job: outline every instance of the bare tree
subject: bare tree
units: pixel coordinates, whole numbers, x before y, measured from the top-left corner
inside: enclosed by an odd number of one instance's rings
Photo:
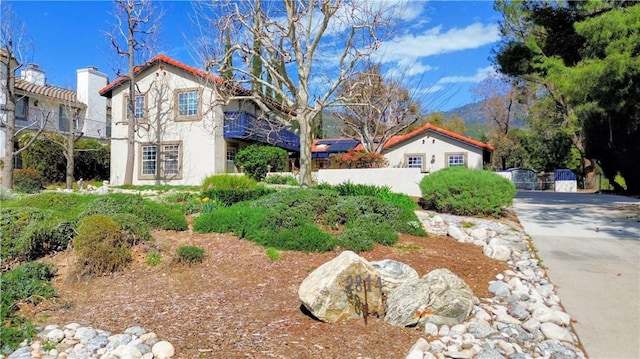
[[[13,184],[14,160],[19,154],[30,146],[44,130],[47,122],[47,116],[35,116],[31,118],[25,118],[25,124],[16,124],[16,110],[22,99],[22,110],[29,106],[24,97],[18,94],[16,90],[17,71],[22,67],[25,52],[29,46],[26,40],[26,31],[24,25],[17,20],[9,7],[5,6],[2,10],[2,21],[0,25],[0,120],[4,128],[4,156],[2,160],[2,189],[11,191]],[[35,131],[35,135],[23,146],[19,149],[15,148],[17,137],[21,132],[27,130]]]
[[[496,76],[489,77],[472,90],[481,98],[482,108],[484,113],[488,120],[488,125],[489,129],[488,140],[496,149],[496,155],[493,162],[498,161],[494,166],[504,170],[507,166],[509,148],[516,145],[509,136],[509,132],[515,121],[515,110],[518,103],[518,98],[521,94],[515,83],[505,76]]]
[[[364,71],[358,73],[353,77],[343,82],[337,92],[339,97],[344,104],[343,111],[336,112],[337,117],[341,120],[347,130],[346,135],[355,137],[359,140],[366,152],[380,153],[389,139],[409,127],[419,119],[420,113],[420,105],[413,94],[403,86],[401,78],[383,78],[380,65],[372,65],[366,67]]]
[[[135,136],[137,125],[135,115],[135,106],[136,98],[139,94],[135,77],[136,61],[140,61],[139,57],[149,57],[152,36],[156,33],[159,17],[154,17],[152,5],[150,0],[115,0],[117,25],[110,35],[111,43],[117,54],[127,60],[127,76],[129,80],[129,89],[127,119],[128,130],[127,135],[127,153],[124,184],[133,184],[133,171],[135,160]]]
[[[236,83],[249,89],[250,93],[243,98],[252,98],[263,112],[283,123],[295,123],[300,133],[300,173],[302,186],[311,186],[311,147],[314,122],[323,109],[338,103],[335,91],[358,71],[362,61],[370,57],[388,35],[399,6],[382,2],[337,0],[273,1],[252,0],[238,1],[226,0],[199,4],[197,21],[202,33],[199,50],[208,68],[223,74],[234,73]],[[231,36],[230,41],[225,41],[225,36]],[[231,63],[231,58],[242,60]],[[257,71],[258,62],[261,66],[261,71]],[[272,106],[280,103],[285,106]],[[235,99],[231,95],[227,100]]]

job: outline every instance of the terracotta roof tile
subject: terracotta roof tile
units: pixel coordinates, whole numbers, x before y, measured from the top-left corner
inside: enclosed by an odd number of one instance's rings
[[[251,96],[253,93],[249,90],[239,86],[223,81],[223,79],[206,72],[182,63],[163,54],[159,54],[154,57],[144,64],[136,66],[134,70],[136,75],[148,68],[160,62],[170,65],[207,80],[210,80],[219,84],[223,84],[237,93],[239,93],[245,96]],[[113,90],[119,86],[125,84],[128,80],[129,76],[121,76],[111,83],[99,90],[100,95],[110,97]],[[294,111],[290,108],[270,98],[263,98],[263,101],[274,108],[289,114],[293,115]]]
[[[217,83],[221,83],[223,82],[221,78],[217,77],[203,71],[177,61],[163,54],[160,54],[155,56],[143,65],[139,65],[134,68],[134,71],[136,75],[148,68],[160,62],[168,64],[205,79],[212,80]],[[100,95],[105,96],[110,96],[110,94],[114,89],[127,82],[129,78],[128,74],[127,76],[120,76],[112,82],[99,90]]]
[[[390,138],[388,142],[383,146],[383,150],[387,150],[402,143],[427,132],[428,131],[432,131],[443,135],[466,143],[470,145],[491,151],[493,151],[494,147],[488,144],[482,142],[456,133],[448,130],[443,129],[434,125],[428,123],[423,126],[415,130],[403,135],[397,135]],[[363,150],[363,146],[360,144],[353,150]]]
[[[15,78],[15,85],[16,89],[24,92],[27,94],[33,94],[45,97],[52,98],[71,105],[71,104],[82,107],[87,106],[78,100],[76,91],[48,84],[42,85],[35,84],[19,78]]]

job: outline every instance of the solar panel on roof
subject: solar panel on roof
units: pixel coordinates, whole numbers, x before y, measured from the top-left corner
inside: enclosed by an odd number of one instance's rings
[[[346,152],[350,150],[358,144],[358,141],[354,140],[340,140],[338,141],[337,141],[329,147],[328,152],[335,153],[337,153]]]

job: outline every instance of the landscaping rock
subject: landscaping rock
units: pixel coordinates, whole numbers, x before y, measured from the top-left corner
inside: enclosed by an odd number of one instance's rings
[[[396,326],[411,326],[420,323],[433,323],[439,325],[453,325],[458,324],[468,317],[473,307],[473,293],[464,281],[447,269],[437,269],[418,279],[407,281],[390,293],[387,299],[385,321]]]
[[[364,314],[377,313],[382,313],[383,309],[382,292],[378,272],[368,261],[351,251],[344,251],[337,257],[314,270],[301,284],[298,291],[299,298],[306,309],[319,320],[326,322],[335,322],[360,317]],[[365,310],[365,283],[367,288],[366,306]]]
[[[382,290],[384,294],[388,294],[403,283],[409,280],[420,278],[416,270],[404,263],[388,259],[383,259],[385,260],[371,262],[371,264],[377,271],[382,280],[383,285]]]

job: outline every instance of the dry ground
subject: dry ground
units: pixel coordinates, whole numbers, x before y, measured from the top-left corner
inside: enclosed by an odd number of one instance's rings
[[[162,252],[163,262],[156,266],[147,265],[144,260],[148,247],[135,247],[136,259],[129,269],[123,272],[79,282],[72,275],[75,260],[71,252],[59,253],[48,259],[57,265],[59,271],[54,283],[60,295],[57,301],[42,304],[35,308],[23,308],[23,312],[42,324],[67,324],[73,322],[118,333],[130,326],[137,325],[157,333],[159,337],[174,344],[178,358],[403,358],[421,334],[418,329],[393,327],[376,318],[369,318],[367,326],[362,319],[333,324],[319,322],[306,315],[301,309],[297,291],[304,278],[317,267],[337,256],[338,252],[308,254],[284,251],[280,260],[270,260],[263,249],[248,241],[224,234],[201,234],[190,232],[157,231],[154,246]],[[485,257],[479,247],[461,243],[444,236],[414,237],[404,235],[395,247],[380,246],[361,255],[369,260],[394,259],[411,265],[421,275],[438,268],[448,268],[466,281],[478,297],[489,297],[488,282],[508,267],[504,263]],[[201,246],[208,254],[202,263],[190,266],[173,263],[171,256],[180,244]]]

